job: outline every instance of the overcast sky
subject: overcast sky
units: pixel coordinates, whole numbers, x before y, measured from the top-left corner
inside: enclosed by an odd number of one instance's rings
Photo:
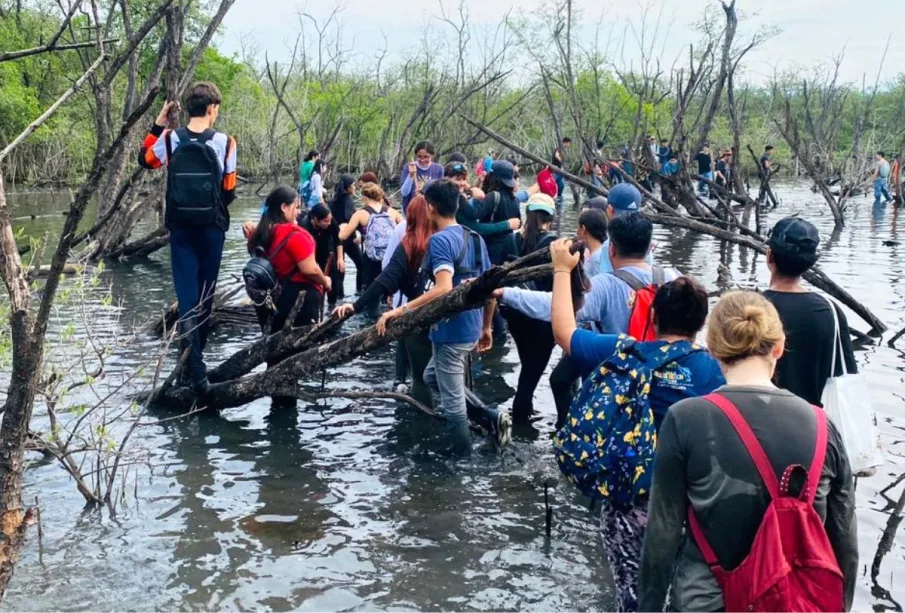
[[[793,69],[827,61],[846,47],[842,73],[845,80],[860,81],[864,72],[873,80],[888,37],[894,35],[884,67],[883,78],[888,80],[905,71],[905,0],[737,0],[737,6],[744,19],[740,35],[749,34],[761,26],[776,26],[780,32],[749,58],[748,77],[756,81],[768,78],[775,69]],[[401,0],[345,0],[341,16],[347,45],[354,48],[355,62],[361,66],[374,61],[375,52],[386,35],[390,54],[397,56],[415,51],[425,24],[438,26],[439,4],[436,0],[413,2]],[[262,59],[265,51],[273,58],[286,58],[298,32],[298,13],[304,10],[325,18],[334,4],[329,0],[318,3],[289,0],[238,0],[225,19],[225,30],[218,46],[227,53],[238,53],[244,44],[256,47]],[[670,26],[666,52],[670,63],[685,46],[699,37],[690,27],[701,18],[708,0],[653,0],[653,14],[662,11],[664,27]],[[621,33],[626,23],[638,23],[644,10],[642,3],[629,0],[618,3],[577,0],[586,30],[599,20]],[[504,0],[466,0],[470,21],[479,26],[489,27],[499,23],[508,10],[539,15],[541,2]],[[446,7],[455,8],[457,0],[446,1]]]

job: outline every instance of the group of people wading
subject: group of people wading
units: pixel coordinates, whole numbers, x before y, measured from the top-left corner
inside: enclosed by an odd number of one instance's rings
[[[534,404],[535,390],[557,346],[562,352],[550,378],[557,417],[552,449],[562,473],[599,505],[601,538],[615,581],[615,607],[624,610],[849,610],[858,563],[852,469],[839,431],[820,408],[821,391],[829,378],[857,369],[845,315],[833,302],[802,287],[801,276],[816,263],[820,237],[814,225],[798,217],[779,220],[771,234],[767,259],[772,278],[767,292],[735,291],[722,296],[711,311],[707,293],[699,282],[656,258],[652,245],[652,223],[641,213],[641,192],[624,181],[582,204],[573,240],[555,235],[563,179],[547,171],[531,186],[521,188],[517,162],[493,158],[479,160],[480,185],[472,183],[469,159],[453,152],[439,165],[433,143],[416,143],[411,161],[401,169],[401,213],[373,173],[338,176],[331,193],[323,186],[327,165],[314,150],[305,157],[298,188],[278,187],[267,196],[259,218],[243,224],[249,253],[267,261],[277,286],[256,306],[263,331],[277,333],[295,311],[294,326],[318,322],[322,304],[342,302],[347,255],[356,266],[356,299],[333,308],[343,318],[374,310],[387,297],[392,303],[377,319],[377,332],[384,335],[391,320],[428,305],[495,266],[540,250],[550,250],[553,277],[499,290],[485,306],[453,315],[398,341],[394,386],[431,405],[444,420],[444,441],[459,454],[472,447],[470,422],[481,426],[501,447],[509,442],[513,424],[528,429],[544,409]],[[166,104],[142,144],[139,161],[148,168],[168,167],[166,216],[183,337],[191,352],[182,378],[202,398],[209,388],[202,352],[236,183],[236,142],[213,127],[220,111],[221,95],[212,83],[196,83],[186,99],[187,127],[171,130],[164,127],[176,103]],[[471,358],[506,340],[509,331],[522,365],[511,412],[486,406],[469,389]],[[570,140],[552,154],[554,167],[562,164]],[[706,347],[696,340],[707,323]]]

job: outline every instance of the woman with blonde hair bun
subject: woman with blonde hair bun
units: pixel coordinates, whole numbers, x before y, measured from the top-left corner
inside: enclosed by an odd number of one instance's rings
[[[840,434],[821,410],[771,382],[785,343],[782,325],[775,307],[759,293],[740,291],[726,294],[711,312],[707,337],[709,349],[722,368],[727,384],[708,396],[679,401],[670,408],[659,431],[639,584],[639,611],[662,611],[671,585],[671,609],[687,611],[725,610],[724,597],[732,603],[738,594],[722,590],[712,568],[736,570],[748,557],[766,511],[775,495],[802,493],[804,478],[792,471],[792,481],[777,485],[789,466],[802,465],[810,474],[809,501],[821,520],[841,574],[843,588],[838,596],[847,611],[851,606],[858,565],[852,472]],[[766,457],[760,468],[752,457]],[[689,536],[683,540],[683,530],[688,524]]]

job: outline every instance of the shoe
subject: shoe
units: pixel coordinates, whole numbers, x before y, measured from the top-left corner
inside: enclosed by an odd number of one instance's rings
[[[201,378],[194,381],[192,387],[196,394],[200,397],[204,397],[208,395],[210,391],[211,385],[207,377],[205,376]]]
[[[393,384],[393,391],[400,394],[407,394],[409,391],[409,386],[403,381],[395,380]]]
[[[491,433],[498,446],[502,448],[511,443],[512,437],[512,426],[511,419],[508,412],[497,409],[489,409],[488,414],[490,422]]]

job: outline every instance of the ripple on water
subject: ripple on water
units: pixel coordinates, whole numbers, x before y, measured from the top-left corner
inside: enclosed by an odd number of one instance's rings
[[[81,497],[56,465],[31,457],[26,490],[41,497],[44,531],[42,543],[32,534],[2,606],[5,610],[90,609],[202,609],[399,610],[450,609],[605,610],[612,607],[611,579],[597,541],[596,524],[572,489],[561,483],[552,490],[554,520],[549,541],[544,533],[544,478],[557,475],[547,436],[553,425],[552,396],[545,376],[535,399],[543,415],[538,440],[520,438],[502,454],[481,446],[470,460],[453,463],[434,452],[435,424],[410,409],[389,402],[336,400],[291,411],[272,410],[266,399],[217,415],[202,414],[142,429],[139,443],[149,450],[152,469],[139,472],[137,501],[130,496],[115,517],[82,509]],[[859,361],[867,374],[888,460],[875,478],[860,481],[857,492],[862,573],[857,584],[856,609],[901,609],[905,595],[900,587],[905,561],[905,536],[899,535],[874,582],[869,571],[882,532],[905,485],[905,432],[905,340],[899,350],[876,344],[859,351]],[[896,209],[871,207],[868,200],[854,200],[846,228],[834,235],[826,206],[803,185],[780,185],[781,209],[766,214],[767,225],[789,212],[800,212],[818,225],[825,240],[822,266],[896,331],[905,325],[905,243]],[[97,319],[102,336],[108,339],[153,315],[172,295],[166,251],[151,260],[112,265],[105,274],[121,309],[120,318]],[[714,241],[683,230],[656,228],[656,256],[714,285],[720,248]],[[476,387],[485,399],[508,406],[518,378],[518,357],[510,341],[476,363]],[[345,389],[388,387],[393,372],[392,350],[384,349],[332,371],[326,384]],[[730,246],[730,268],[737,283],[764,286],[768,275],[762,258]],[[212,363],[221,360],[256,336],[255,331],[224,328],[213,332],[209,349]],[[221,281],[240,271],[246,258],[238,223],[230,230]],[[112,368],[131,373],[157,345],[147,339],[114,358]],[[12,198],[15,212],[65,208],[65,198]],[[58,228],[59,216],[47,214],[26,228],[34,236]],[[245,199],[234,204],[236,220],[257,210],[257,202]],[[75,314],[63,308],[54,321],[71,321]],[[572,228],[575,214],[568,212],[562,227]],[[862,331],[866,326],[849,313],[850,322]],[[901,246],[881,244],[897,237]],[[364,317],[350,327],[368,325]],[[45,426],[39,411],[35,426]],[[152,418],[171,416],[159,410]]]

